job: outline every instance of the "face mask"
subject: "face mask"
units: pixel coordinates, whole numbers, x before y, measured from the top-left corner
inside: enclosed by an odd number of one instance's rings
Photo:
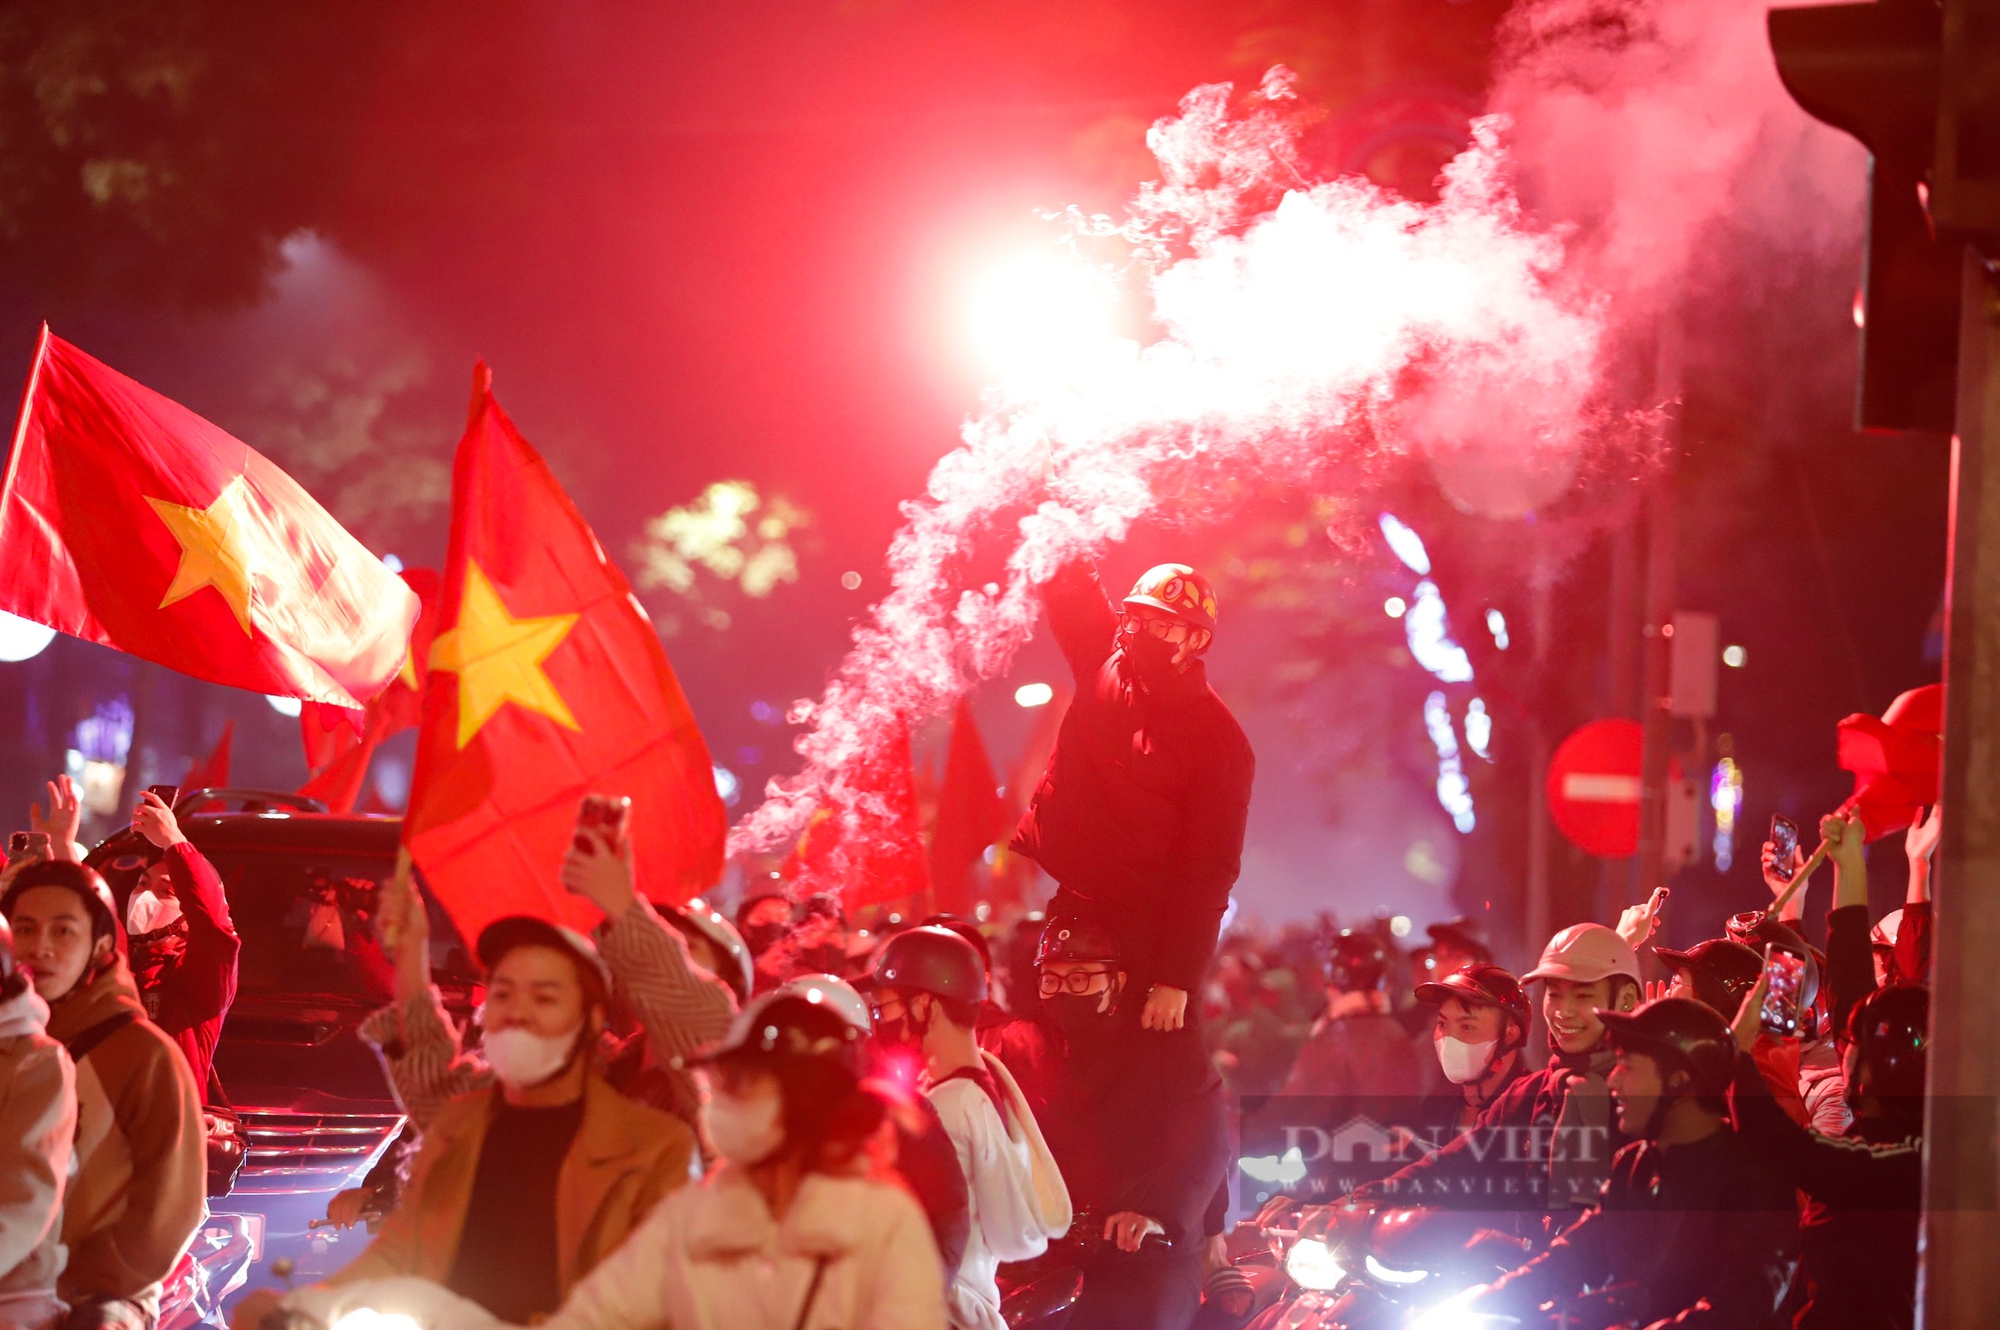
[[[722,1155],[738,1165],[754,1165],[772,1157],[784,1143],[781,1097],[772,1094],[748,1101],[715,1089],[704,1109],[710,1140]]]
[[[1436,1040],[1437,1052],[1441,1066],[1448,1080],[1456,1084],[1464,1084],[1477,1080],[1487,1070],[1498,1041],[1492,1040],[1476,1043],[1469,1043],[1450,1036],[1443,1036]]]
[[[1105,1001],[1106,995],[1101,993],[1080,996],[1065,993],[1042,999],[1046,1011],[1072,1042],[1086,1041],[1097,1037],[1111,1025],[1109,1010],[1099,1011],[1100,1004],[1111,1005]]]
[[[576,1046],[580,1030],[559,1036],[539,1035],[523,1027],[515,1027],[485,1033],[484,1050],[487,1062],[498,1079],[508,1086],[518,1089],[538,1085],[552,1078],[564,1068]]]
[[[126,924],[128,935],[134,936],[152,933],[170,926],[182,918],[182,911],[179,901],[173,897],[160,897],[148,889],[143,888],[133,894],[128,904]]]
[[[1174,655],[1180,650],[1180,645],[1162,640],[1146,634],[1120,637],[1124,657],[1136,672],[1143,676],[1155,676],[1172,672]]]

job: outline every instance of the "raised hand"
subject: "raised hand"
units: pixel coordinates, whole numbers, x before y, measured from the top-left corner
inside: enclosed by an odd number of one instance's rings
[[[1670,893],[1670,889],[1662,887],[1655,889],[1648,901],[1625,908],[1615,929],[1635,950],[1646,943],[1660,926],[1660,913]]]
[[[141,801],[134,813],[132,826],[152,844],[162,849],[187,841],[179,828],[173,809],[149,790],[143,793]]]
[[[74,783],[66,773],[46,784],[50,810],[45,817],[40,804],[30,804],[30,830],[47,833],[51,844],[51,858],[58,861],[81,862],[84,854],[77,838],[82,816],[80,795]]]
[[[615,843],[607,839],[601,828],[578,826],[561,866],[560,879],[565,889],[595,903],[612,921],[621,918],[637,898],[633,854],[629,830],[621,826]]]

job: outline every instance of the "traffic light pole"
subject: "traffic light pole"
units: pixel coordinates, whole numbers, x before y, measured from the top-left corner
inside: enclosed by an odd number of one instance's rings
[[[1936,914],[1918,1323],[1926,1330],[1969,1330],[1992,1325],[2000,1300],[2000,1146],[1996,1139],[1996,1103],[2000,1103],[2000,985],[1993,970],[2000,959],[2000,285],[1975,246],[1965,246],[1963,274],[1947,593],[1945,743],[1941,797],[1944,819],[1934,893]]]

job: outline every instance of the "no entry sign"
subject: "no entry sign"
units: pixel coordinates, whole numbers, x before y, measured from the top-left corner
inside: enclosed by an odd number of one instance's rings
[[[1643,731],[1641,724],[1627,719],[1604,719],[1586,724],[1569,735],[1552,755],[1547,776],[1547,799],[1552,819],[1565,838],[1588,853],[1603,858],[1627,858],[1636,852],[1639,840]]]

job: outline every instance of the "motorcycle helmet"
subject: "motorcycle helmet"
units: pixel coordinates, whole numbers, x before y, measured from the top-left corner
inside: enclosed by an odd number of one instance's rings
[[[808,996],[795,992],[775,991],[755,1001],[736,1016],[724,1038],[692,1060],[697,1065],[729,1061],[761,1065],[802,1059],[826,1060],[859,1080],[862,1074],[862,1052],[866,1035],[828,1002],[813,1003]]]
[[[1514,1032],[1504,1045],[1511,1049],[1526,1043],[1532,1013],[1528,997],[1520,982],[1500,965],[1473,962],[1438,979],[1418,985],[1414,991],[1414,998],[1421,1003],[1440,1005],[1449,997],[1456,997],[1466,1002],[1497,1007],[1513,1022]]]
[[[1744,944],[1725,938],[1705,940],[1684,951],[1655,947],[1655,954],[1671,969],[1687,971],[1692,984],[1694,997],[1729,1020],[1735,1015],[1744,997],[1757,983],[1764,964],[1760,954]]]
[[[1089,921],[1073,918],[1056,918],[1048,921],[1044,927],[1035,957],[1037,968],[1052,961],[1089,961],[1119,963],[1123,959],[1117,941],[1108,931]]]
[[[1643,1053],[1658,1062],[1663,1080],[1669,1080],[1676,1071],[1687,1072],[1690,1083],[1678,1093],[1706,1097],[1722,1097],[1733,1080],[1737,1049],[1729,1023],[1715,1009],[1691,998],[1669,997],[1648,1002],[1628,1013],[1600,1010],[1598,1014],[1615,1049]]]
[[[812,974],[789,980],[774,990],[774,994],[789,994],[801,997],[811,1004],[823,1006],[865,1034],[872,1033],[873,1026],[871,1008],[859,991],[842,979],[829,974]]]
[[[501,918],[487,925],[478,936],[474,952],[488,975],[506,954],[522,946],[540,946],[566,954],[575,963],[588,1000],[609,1005],[612,983],[609,970],[594,944],[576,931],[533,916],[515,915]]]
[[[1138,604],[1168,612],[1191,628],[1213,632],[1217,622],[1217,603],[1215,594],[1207,579],[1185,564],[1169,563],[1156,566],[1143,574],[1122,601],[1126,606]]]
[[[1635,948],[1613,929],[1597,923],[1582,923],[1563,929],[1550,939],[1536,967],[1520,978],[1525,982],[1540,979],[1559,979],[1582,983],[1592,983],[1615,976],[1624,976],[1637,985],[1641,979]]]
[[[717,975],[730,987],[740,1005],[748,1001],[754,982],[754,962],[747,944],[735,926],[726,916],[711,908],[690,906],[668,906],[658,907],[663,920],[685,935],[697,935],[717,953],[720,962]]]
[[[1328,984],[1340,992],[1373,991],[1385,986],[1389,951],[1373,931],[1342,929],[1331,941],[1325,972]]]
[[[877,954],[868,986],[928,993],[940,997],[972,1003],[983,1002],[987,996],[987,979],[977,951],[957,933],[939,926],[923,926],[894,935]]]
[[[1846,1031],[1849,1044],[1857,1049],[1867,1092],[1885,1099],[1918,1100],[1926,1090],[1930,994],[1926,986],[1900,983],[1878,988],[1859,1001],[1850,1012]]]

